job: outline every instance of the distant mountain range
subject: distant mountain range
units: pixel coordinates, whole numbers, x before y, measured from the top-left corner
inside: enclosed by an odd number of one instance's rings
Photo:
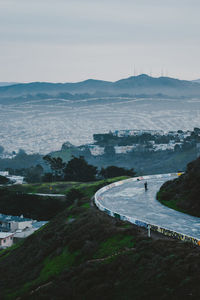
[[[8,86],[18,84],[15,82],[0,82],[0,87],[3,86]]]
[[[195,97],[200,96],[200,81],[188,81],[165,77],[155,78],[144,74],[138,76],[134,76],[114,82],[95,80],[90,79],[85,81],[74,83],[54,83],[40,82],[24,83],[4,86],[0,86],[0,98],[9,97],[15,97],[32,95],[41,94],[47,94],[53,96],[63,93],[80,94],[86,93],[91,95],[92,94],[96,96],[114,96],[126,94],[133,96],[136,95],[155,95],[161,94],[176,97]]]
[[[195,79],[197,80],[192,80],[192,82],[200,83],[200,79]]]

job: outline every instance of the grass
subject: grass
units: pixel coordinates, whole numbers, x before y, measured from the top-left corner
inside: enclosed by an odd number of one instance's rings
[[[186,211],[182,209],[177,206],[177,201],[175,200],[171,200],[165,201],[167,200],[161,200],[160,203],[170,208],[183,213],[187,213]]]
[[[80,254],[80,251],[77,251],[71,254],[66,246],[61,254],[54,257],[47,257],[44,261],[44,265],[40,273],[38,278],[32,281],[26,283],[18,290],[14,292],[7,291],[7,295],[6,295],[5,299],[12,300],[10,299],[15,299],[21,295],[28,292],[31,288],[32,289],[34,290],[34,286],[42,285],[52,278],[56,276],[61,273],[64,269],[70,268],[71,266],[75,264],[76,257]]]
[[[7,295],[6,293],[5,299],[10,300],[18,298],[22,295],[26,295],[31,290],[33,290],[39,286],[44,284],[48,282],[52,279],[60,274],[64,270],[76,265],[80,261],[80,257],[77,261],[77,259],[80,254],[80,250],[71,253],[66,246],[60,255],[54,256],[55,257],[50,256],[45,259],[43,263],[43,267],[37,279],[27,282],[20,288],[16,291],[7,290]],[[121,235],[123,234],[118,234],[106,240],[105,242],[101,243],[100,247],[97,253],[94,258],[103,258],[115,254],[121,250],[123,251],[124,248],[131,248],[134,246],[133,235],[125,236]],[[112,257],[104,263],[111,262],[116,257]]]
[[[18,248],[23,244],[23,240],[19,242],[15,244],[14,244],[10,247],[6,249],[0,250],[0,261],[7,257],[12,251]]]
[[[102,242],[97,253],[95,254],[94,258],[102,258],[115,254],[121,250],[122,250],[125,248],[132,248],[134,245],[133,236],[130,235],[126,236],[119,234],[120,235],[116,235],[108,239],[104,242]]]
[[[69,217],[68,215],[67,221],[69,222],[73,219],[77,219],[72,215],[70,215]],[[76,217],[77,217],[77,216],[76,215]]]
[[[83,203],[85,204],[81,205],[81,207],[86,208],[90,208],[90,203]]]
[[[28,193],[38,193],[57,194],[66,194],[69,190],[69,189],[73,187],[74,188],[78,187],[80,184],[76,182],[49,182],[47,183],[38,183],[32,184],[14,185],[8,188],[10,189],[8,190],[21,192]]]
[[[109,179],[92,182],[85,183],[75,182],[56,182],[40,183],[30,184],[14,185],[9,187],[10,192],[11,191],[27,193],[37,193],[58,194],[67,194],[71,188],[81,189],[83,193],[84,192],[85,196],[92,197],[92,194],[95,193],[96,189],[100,186],[102,186],[111,183],[129,178],[130,177],[124,176],[120,176],[122,177],[117,177]]]
[[[44,262],[44,266],[40,273],[39,278],[38,276],[37,282],[44,282],[58,274],[62,272],[64,269],[69,268],[75,263],[76,256],[77,257],[80,253],[80,251],[77,251],[73,253],[70,253],[68,249],[67,250],[67,246],[60,255],[53,257],[54,258],[47,257]]]
[[[72,209],[74,206],[74,204],[70,205],[67,209],[68,211]]]
[[[173,199],[174,200],[160,200],[161,203],[166,206],[173,209],[178,211],[179,210],[177,206],[177,201]]]
[[[130,224],[126,224],[126,223],[120,226],[120,227],[128,229],[131,228],[132,225]]]
[[[97,190],[106,185],[115,182],[122,180],[124,180],[129,178],[131,177],[124,176],[120,176],[122,177],[117,177],[109,179],[102,180],[89,183],[80,183],[78,187],[76,187],[82,191],[80,192],[83,192],[85,196],[90,198],[94,195]]]
[[[52,279],[57,276],[63,271],[75,265],[80,262],[80,251],[76,251],[71,253],[66,246],[59,255],[52,256],[48,256],[44,261],[40,272],[37,278],[31,281],[27,282],[18,288],[7,290],[5,299],[15,299],[23,295],[28,295],[29,291],[34,289],[48,282]],[[121,180],[129,178],[130,177],[119,177],[110,179],[87,183],[67,182],[59,182],[36,184],[27,184],[20,186],[14,186],[15,191],[18,191],[18,187],[21,192],[34,192],[40,193],[45,192],[45,188],[49,189],[50,183],[53,188],[51,191],[56,191],[56,193],[63,193],[63,189],[67,193],[71,188],[75,188],[80,190],[84,195],[87,201],[80,206],[86,209],[90,208],[90,199],[98,189],[108,184]],[[95,258],[106,257],[116,253],[125,248],[133,247],[134,243],[133,240],[133,236],[125,236],[120,234],[114,236],[101,244]],[[69,221],[77,216],[70,214],[66,220]],[[8,255],[11,248],[4,253],[6,254],[2,254],[2,259]],[[68,207],[68,212],[74,207],[74,203]],[[1,254],[0,257],[1,260]]]
[[[162,204],[170,208],[183,213],[187,213],[186,211],[178,207],[177,204],[178,200],[173,199],[171,200],[162,200],[162,192],[159,191],[157,194],[157,200]]]

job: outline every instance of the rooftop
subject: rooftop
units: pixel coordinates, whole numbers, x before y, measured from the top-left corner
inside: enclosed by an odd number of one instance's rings
[[[23,215],[19,216],[15,216],[0,214],[0,221],[7,221],[11,222],[12,221],[19,222],[32,221],[32,220],[28,218],[24,218]]]
[[[10,236],[14,235],[14,233],[8,232],[0,232],[0,239],[4,239]]]

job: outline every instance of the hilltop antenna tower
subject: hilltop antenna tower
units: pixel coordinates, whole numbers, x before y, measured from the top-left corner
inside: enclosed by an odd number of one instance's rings
[[[161,69],[161,77],[166,77],[167,75],[167,70],[163,69],[165,68],[163,66]]]
[[[134,66],[134,75],[133,73],[134,77],[136,76],[136,72],[135,65]]]

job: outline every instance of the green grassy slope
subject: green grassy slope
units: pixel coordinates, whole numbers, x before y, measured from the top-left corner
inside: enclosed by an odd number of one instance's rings
[[[163,204],[174,209],[196,216],[200,217],[200,156],[199,158],[188,164],[186,172],[181,176],[175,180],[166,182],[161,188],[157,196],[158,200]]]
[[[119,300],[146,299],[172,300],[183,299],[200,299],[200,275],[198,271],[200,260],[199,248],[187,243],[171,240],[156,240],[148,239],[146,231],[127,223],[111,217],[100,211],[92,204],[90,199],[97,188],[97,183],[84,184],[80,190],[84,195],[82,199],[66,203],[66,208],[58,214],[42,229],[26,239],[20,244],[0,253],[0,268],[2,276],[0,278],[0,287],[1,299],[51,299],[90,300],[115,299]]]
[[[86,196],[72,204],[66,202],[66,209],[59,214],[43,229],[35,233],[24,241],[19,247],[16,247],[0,252],[0,267],[5,276],[0,282],[0,286],[4,289],[4,297],[7,299],[12,299],[33,289],[37,286],[45,283],[55,278],[61,274],[63,270],[76,266],[90,259],[95,259],[110,255],[127,247],[132,247],[134,244],[134,236],[129,228],[125,228],[121,225],[115,228],[115,225],[117,221],[101,213],[95,208],[90,206],[90,199],[96,190],[106,183],[106,180],[89,184],[81,184],[81,192]],[[109,183],[115,180],[113,178]]]
[[[39,220],[48,220],[55,216],[58,213],[66,208],[67,204],[66,197],[53,197],[53,194],[66,194],[73,188],[80,190],[88,197],[94,194],[96,190],[107,184],[123,179],[128,177],[118,177],[115,178],[88,183],[72,182],[57,182],[49,183],[33,184],[15,185],[5,188],[0,188],[0,201],[1,213],[15,215],[19,215],[23,214],[26,218],[27,217]],[[29,195],[26,193],[45,193],[52,194],[52,196],[47,196]]]
[[[95,182],[88,183],[74,182],[55,182],[41,183],[29,184],[15,185],[8,187],[9,191],[19,192],[28,193],[38,193],[59,194],[65,194],[72,188],[82,189],[84,187],[93,187],[108,184],[110,183],[129,178],[126,176],[120,176],[122,177],[117,177],[104,180],[100,180]]]

